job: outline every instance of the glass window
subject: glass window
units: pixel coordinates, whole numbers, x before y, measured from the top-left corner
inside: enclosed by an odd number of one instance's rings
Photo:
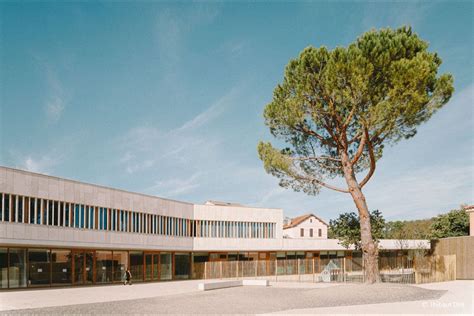
[[[29,274],[29,278],[28,282],[30,286],[50,285],[50,249],[28,249]]]
[[[53,218],[53,225],[58,226],[59,224],[59,212],[58,203],[59,202],[55,201],[53,203],[53,211],[54,209]]]
[[[91,206],[89,208],[89,229],[94,229],[94,219],[95,221],[94,214],[94,208],[95,207]]]
[[[48,225],[53,225],[53,211],[54,213],[53,205],[53,201],[49,200],[48,203]]]
[[[128,266],[128,252],[126,251],[113,251],[113,265],[114,281],[124,282],[125,278],[125,272]]]
[[[30,202],[29,200],[30,205],[29,209],[30,215],[29,219],[30,219],[29,223],[31,224],[35,224],[35,208],[36,204],[35,202],[35,198],[30,198]]]
[[[318,237],[322,237],[322,229],[318,229]]]
[[[80,212],[79,206],[77,203],[75,206],[74,220],[75,219],[74,227],[77,228],[79,228],[80,222],[80,214],[79,216]]]
[[[1,281],[0,288],[7,288],[8,286],[8,257],[7,248],[0,248],[0,273]]]
[[[158,280],[159,278],[159,265],[160,255],[158,254],[154,254],[153,257],[153,278],[154,280]]]
[[[96,251],[96,283],[108,283],[112,282],[112,252],[110,251]]]
[[[3,219],[3,203],[4,205],[3,197],[3,193],[0,193],[0,221],[4,220]]]
[[[36,224],[40,225],[41,223],[41,199],[36,199]]]
[[[112,213],[111,226],[111,230],[114,231],[115,231],[116,217],[116,210],[114,209],[112,209]]]
[[[4,221],[9,221],[10,219],[10,196],[9,194],[5,194],[4,197]]]
[[[296,253],[294,252],[287,252],[287,258],[288,260],[292,260],[296,259]]]
[[[11,195],[11,199],[12,199],[11,204],[12,208],[11,211],[11,222],[16,222],[16,216],[17,206],[17,202],[16,195]]]
[[[302,227],[300,230],[300,237],[304,237],[304,230]]]
[[[30,224],[30,198],[28,197],[24,197],[23,200],[23,211],[24,215],[23,222],[28,224],[29,222]]]
[[[26,267],[26,249],[21,249],[9,248],[9,269],[8,273],[9,277],[9,288],[27,287]]]
[[[59,221],[58,225],[60,226],[64,226],[64,204],[63,202],[59,202],[58,204],[59,208]]]
[[[17,200],[18,214],[18,218],[17,222],[19,223],[23,223],[23,197],[21,196],[17,196]]]
[[[190,270],[190,254],[188,253],[176,253],[175,256],[175,278],[178,279],[187,279],[189,278]]]
[[[81,284],[91,284],[93,281],[94,272],[93,268],[94,256],[94,251],[73,251],[74,275],[73,273],[74,279],[74,284],[80,285]]]
[[[172,264],[172,260],[171,253],[160,253],[160,279],[163,280],[171,280],[172,278],[172,270],[171,272]]]
[[[106,208],[104,208],[104,230],[107,230],[108,228],[108,217],[109,219],[108,213],[108,209]]]
[[[68,227],[69,227],[69,205],[70,205],[69,203],[65,203],[65,226]]]
[[[130,270],[132,275],[133,281],[143,281],[143,269],[144,261],[143,252],[135,251],[131,251],[130,254]]]
[[[84,228],[85,227],[84,223],[85,225],[84,220],[85,216],[84,205],[81,205],[80,220],[80,228]]]
[[[51,252],[52,285],[58,285],[71,284],[72,276],[72,255],[70,250],[63,250],[53,249]]]
[[[151,281],[153,276],[153,254],[145,254],[145,280],[147,281]]]
[[[192,278],[195,279],[203,279],[204,277],[205,271],[204,273],[205,267],[205,262],[209,262],[209,253],[193,253],[192,258],[193,256],[193,261]]]

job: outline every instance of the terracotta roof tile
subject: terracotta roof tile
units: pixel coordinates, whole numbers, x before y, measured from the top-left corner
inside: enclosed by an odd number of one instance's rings
[[[294,227],[298,225],[306,220],[311,217],[314,217],[325,225],[328,226],[328,224],[320,218],[315,215],[310,213],[311,214],[307,214],[292,218],[289,224],[283,226],[283,229],[286,229]]]

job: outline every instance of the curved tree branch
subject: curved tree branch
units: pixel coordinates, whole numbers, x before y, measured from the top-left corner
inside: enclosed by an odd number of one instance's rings
[[[327,156],[318,156],[320,157],[315,156],[313,157],[290,157],[291,160],[298,161],[316,160],[329,160],[337,162],[341,162],[341,159],[337,158],[335,158]]]
[[[370,179],[374,173],[376,167],[376,163],[375,156],[372,144],[372,142],[368,140],[367,145],[369,153],[370,161],[370,169],[368,173],[364,179],[360,182],[360,187],[362,188]],[[367,139],[369,139],[369,134],[367,129],[365,128],[364,132]]]
[[[299,175],[294,175],[295,179],[297,179],[306,181],[310,181],[317,184],[336,191],[344,193],[350,193],[349,190],[340,188],[326,183],[322,181],[312,177],[306,177]]]
[[[365,145],[366,145],[368,138],[368,133],[364,132],[364,133],[362,136],[360,143],[356,152],[351,162],[352,165],[356,164],[358,160],[359,160],[363,153]],[[366,129],[364,126],[364,130],[366,131]]]

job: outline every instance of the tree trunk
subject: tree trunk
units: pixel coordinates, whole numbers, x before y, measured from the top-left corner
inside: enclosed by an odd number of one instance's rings
[[[342,158],[345,179],[348,186],[349,191],[358,210],[360,220],[361,240],[361,248],[363,253],[365,282],[371,284],[380,281],[378,263],[378,249],[372,237],[371,229],[370,216],[365,197],[356,179],[354,172],[347,156]]]

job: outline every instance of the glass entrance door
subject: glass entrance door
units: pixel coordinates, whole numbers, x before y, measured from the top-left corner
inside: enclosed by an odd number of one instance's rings
[[[171,280],[172,278],[172,257],[171,253],[160,253],[160,280]]]
[[[73,280],[73,284],[76,285],[80,285],[84,284],[84,253],[75,251],[73,253],[73,262],[74,268],[73,272],[74,272]]]
[[[93,284],[95,280],[94,279],[94,252],[90,251],[74,250],[73,253],[73,262],[74,266],[73,271],[74,272],[73,279],[74,285]]]
[[[159,269],[160,255],[157,253],[153,255],[153,280],[159,280]]]
[[[92,251],[86,251],[84,252],[85,262],[85,282],[86,284],[90,284],[95,283],[95,279],[94,258],[94,252]]]
[[[159,280],[159,270],[160,254],[158,253],[145,253],[145,279],[146,281]]]
[[[145,254],[145,281],[151,281],[153,278],[153,254]]]

